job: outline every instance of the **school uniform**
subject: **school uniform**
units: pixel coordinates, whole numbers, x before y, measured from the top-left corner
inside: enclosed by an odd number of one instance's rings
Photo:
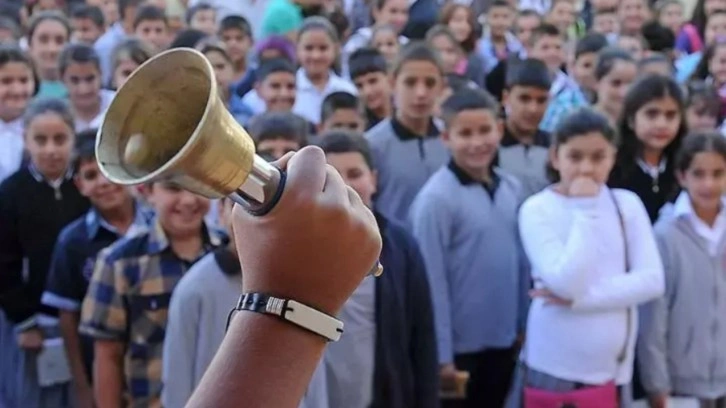
[[[369,143],[373,160],[378,171],[378,180],[377,193],[375,198],[377,210],[390,219],[399,222],[407,222],[409,207],[420,190],[432,174],[448,162],[450,155],[447,149],[439,138],[440,130],[433,118],[425,135],[417,135],[394,117],[382,121],[372,129],[366,132],[365,136]]]
[[[637,194],[644,204],[652,224],[657,220],[659,211],[669,200],[673,199],[674,195],[678,190],[674,164],[664,159],[656,166],[650,166],[638,157],[634,166],[618,163],[611,173],[607,184],[612,188],[620,188],[629,190]]]
[[[0,146],[3,146],[0,150],[0,182],[1,182],[20,169],[23,159],[24,146],[23,133],[24,129],[23,118],[21,117],[9,122],[0,121]]]
[[[348,39],[343,47],[341,62],[342,60],[342,74],[344,78],[349,78],[348,62],[351,54],[357,50],[367,46],[371,45],[372,37],[374,31],[372,27],[362,27],[354,32]],[[402,46],[408,43],[410,39],[400,34],[397,39],[400,45]]]
[[[312,82],[308,78],[303,68],[299,68],[296,74],[296,99],[292,111],[315,125],[319,124],[321,119],[321,109],[324,98],[331,93],[340,91],[347,92],[353,95],[357,95],[357,90],[351,82],[342,78],[333,72],[330,72],[328,81],[323,91],[318,90]]]
[[[523,48],[522,45],[513,33],[507,32],[505,36],[505,49],[504,54],[498,55],[494,44],[490,34],[486,34],[479,44],[478,51],[479,55],[484,64],[485,73],[488,74],[496,67],[499,62],[507,59],[509,55],[518,55]]]
[[[664,296],[641,307],[641,326],[638,347],[638,360],[642,384],[649,394],[665,393],[676,396],[696,397],[702,400],[702,406],[726,407],[726,333],[722,328],[726,327],[726,303],[722,301],[726,296],[726,273],[723,260],[726,255],[726,212],[722,209],[718,215],[713,226],[708,226],[695,213],[688,194],[682,191],[674,203],[665,206],[655,227],[655,233],[665,271],[666,292]]]
[[[113,91],[102,89],[99,94],[100,100],[100,108],[99,112],[95,117],[88,121],[81,119],[76,116],[74,118],[75,132],[79,133],[86,130],[99,128],[102,125],[106,112],[110,106],[115,96],[115,92]]]
[[[528,197],[540,191],[550,184],[547,175],[546,168],[548,161],[551,135],[547,132],[539,130],[535,133],[532,145],[521,144],[508,127],[505,127],[504,134],[502,138],[495,162],[501,169],[518,178],[522,186],[523,197]]]
[[[522,189],[516,178],[494,167],[492,171],[492,184],[486,185],[470,177],[452,160],[433,175],[419,193],[411,208],[410,216],[413,233],[419,243],[431,285],[440,364],[455,363],[459,370],[471,371],[466,407],[502,406],[508,391],[514,367],[517,337],[523,330],[528,302],[527,291],[529,287],[528,270],[519,242],[517,226],[517,210],[522,199]]]

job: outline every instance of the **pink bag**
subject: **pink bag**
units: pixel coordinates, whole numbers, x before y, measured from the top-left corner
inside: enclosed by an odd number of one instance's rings
[[[558,392],[541,390],[530,387],[526,387],[524,391],[524,408],[618,408],[620,404],[617,389],[614,381],[604,385],[589,387],[567,392]]]

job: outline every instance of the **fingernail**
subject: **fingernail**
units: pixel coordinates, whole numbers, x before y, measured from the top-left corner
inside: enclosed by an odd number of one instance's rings
[[[369,273],[369,275],[376,277],[378,277],[382,275],[383,271],[383,265],[379,262],[381,261],[377,261],[375,266],[373,267]]]

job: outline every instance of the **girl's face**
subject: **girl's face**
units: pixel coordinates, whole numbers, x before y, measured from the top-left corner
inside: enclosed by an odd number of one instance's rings
[[[57,113],[48,112],[39,115],[32,119],[25,130],[25,146],[32,162],[45,177],[51,180],[59,179],[66,170],[69,164],[74,140],[74,131]]]
[[[232,84],[234,77],[234,71],[231,63],[220,51],[208,51],[205,55],[210,62],[213,68],[214,68],[215,76],[218,86],[222,89],[227,89]]]
[[[716,86],[720,87],[726,84],[726,44],[716,46],[713,56],[709,59],[708,64],[708,71],[714,81]]]
[[[37,65],[41,73],[55,72],[58,68],[58,59],[60,52],[63,47],[68,42],[69,34],[64,25],[57,21],[52,19],[47,19],[38,24],[29,42],[30,52]]]
[[[708,19],[704,32],[704,38],[707,45],[714,44],[718,39],[726,37],[726,14],[719,14],[713,16]]]
[[[610,72],[598,81],[597,90],[598,101],[602,103],[606,107],[609,112],[619,112],[622,107],[626,94],[630,86],[635,79],[637,74],[637,68],[634,63],[627,61],[620,60],[615,62]]]
[[[688,191],[693,206],[697,209],[709,211],[717,211],[720,209],[723,196],[726,192],[726,159],[721,154],[711,151],[697,153],[693,158],[688,168],[682,172],[677,172],[677,176],[680,184],[684,189]]]
[[[462,57],[458,48],[458,44],[454,44],[448,36],[442,34],[431,39],[431,45],[438,51],[444,65],[444,71],[447,73],[451,73],[455,72],[456,66]]]
[[[373,6],[373,16],[376,24],[389,24],[396,28],[398,34],[401,32],[407,23],[409,18],[409,4],[407,0],[385,0],[385,2],[380,10]]]
[[[99,95],[101,87],[101,77],[99,69],[94,63],[80,63],[74,62],[67,67],[63,75],[62,80],[68,89],[70,102],[74,108],[80,110],[88,110],[99,106],[100,100]]]
[[[622,29],[627,33],[639,33],[644,23],[648,20],[650,12],[644,0],[623,0],[620,4],[618,11],[619,17],[622,24]]]
[[[661,152],[674,141],[677,136],[682,119],[680,107],[676,100],[669,96],[652,100],[644,105],[636,111],[634,116],[632,116],[630,125],[638,139],[645,149],[656,152]]]
[[[130,58],[120,60],[115,68],[113,73],[112,84],[116,89],[120,89],[130,76],[140,65]]]
[[[372,39],[373,46],[380,52],[389,63],[399,54],[400,46],[397,34],[390,30],[379,30]]]
[[[448,28],[452,31],[458,42],[462,43],[468,39],[471,34],[473,28],[471,26],[469,20],[469,12],[467,8],[463,6],[458,6],[454,10],[448,23]]]
[[[560,176],[560,183],[564,190],[568,190],[571,183],[576,179],[582,177],[587,177],[599,184],[605,184],[611,171],[615,161],[616,149],[614,145],[604,137],[602,133],[596,131],[572,137],[564,143],[558,145],[550,151],[550,158],[552,165],[558,172]]]
[[[35,81],[30,67],[26,64],[22,62],[8,62],[0,68],[0,119],[7,121],[14,120],[22,115],[32,97],[35,86]]]
[[[659,23],[665,27],[671,29],[674,33],[678,33],[683,23],[683,7],[679,4],[669,4],[661,10],[659,18]]]
[[[706,16],[710,16],[714,12],[720,10],[726,10],[726,0],[704,0],[704,11]]]
[[[704,101],[697,101],[686,108],[686,124],[687,122],[689,132],[712,131],[717,128],[717,110],[711,109]]]
[[[438,98],[443,88],[443,79],[442,72],[433,62],[412,60],[403,63],[398,73],[394,78],[394,92],[395,104],[400,110],[405,115],[412,119],[424,120],[430,118],[434,110]]]
[[[299,35],[299,40],[297,47],[298,60],[308,76],[317,76],[326,75],[332,68],[337,55],[337,45],[324,29],[311,29]]]

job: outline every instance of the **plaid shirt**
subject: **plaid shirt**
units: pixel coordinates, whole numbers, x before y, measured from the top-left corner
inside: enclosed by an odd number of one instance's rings
[[[538,127],[542,130],[551,133],[553,133],[560,120],[572,111],[578,108],[588,106],[589,102],[580,88],[576,86],[572,86],[567,88],[563,88],[550,102],[543,118]]]
[[[100,254],[83,304],[80,331],[97,339],[120,341],[126,343],[125,367],[126,385],[132,407],[160,407],[163,344],[167,321],[169,303],[173,290],[193,262],[183,261],[174,254],[160,225],[157,221],[146,233],[120,240]],[[222,235],[215,231],[205,229],[203,250],[199,258],[222,243]]]

